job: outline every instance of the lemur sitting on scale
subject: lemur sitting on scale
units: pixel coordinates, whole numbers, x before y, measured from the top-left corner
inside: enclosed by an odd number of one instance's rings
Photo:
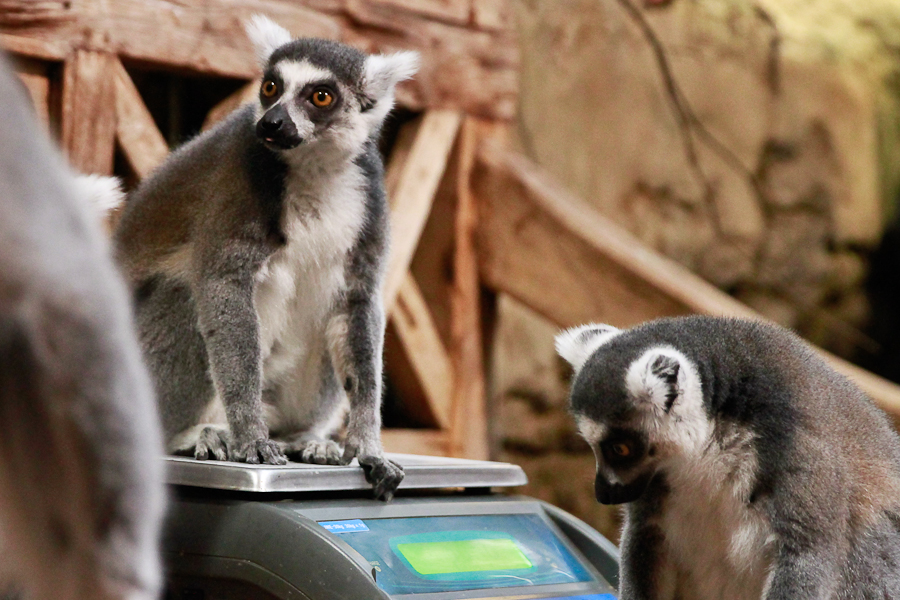
[[[380,129],[393,104],[395,84],[414,75],[419,57],[411,52],[371,56],[339,43],[318,39],[297,39],[265,17],[255,17],[247,28],[264,69],[258,102],[237,110],[217,126],[178,149],[130,195],[115,233],[116,252],[134,292],[140,339],[156,385],[168,450],[198,458],[285,465],[286,457],[318,464],[346,464],[356,456],[379,497],[390,498],[403,476],[402,468],[384,457],[381,442],[382,355],[385,318],[381,292],[389,241],[388,209],[383,184],[383,165],[377,146]],[[329,438],[342,423],[348,397],[350,410],[344,449]]]

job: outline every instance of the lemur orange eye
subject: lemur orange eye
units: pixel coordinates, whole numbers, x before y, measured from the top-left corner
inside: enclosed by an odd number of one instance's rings
[[[264,97],[270,98],[276,95],[278,91],[278,86],[273,80],[267,80],[262,83],[261,92]]]
[[[618,443],[611,446],[611,448],[614,454],[621,457],[627,457],[632,453],[631,448],[629,444],[625,443]]]
[[[320,89],[313,92],[311,99],[314,105],[320,108],[325,108],[331,105],[334,100],[334,96],[329,92],[325,90]]]

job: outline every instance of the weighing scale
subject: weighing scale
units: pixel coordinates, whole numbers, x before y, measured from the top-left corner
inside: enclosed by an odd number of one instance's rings
[[[406,475],[394,499],[389,504],[371,499],[371,489],[359,466],[325,466],[290,463],[285,467],[167,458],[168,479],[174,490],[163,543],[167,574],[166,600],[387,600],[452,600],[474,598],[496,600],[613,600],[618,567],[618,552],[613,544],[579,519],[545,502],[525,497],[500,495],[492,489],[522,485],[528,480],[521,468],[512,464],[398,454],[387,455],[403,466]]]

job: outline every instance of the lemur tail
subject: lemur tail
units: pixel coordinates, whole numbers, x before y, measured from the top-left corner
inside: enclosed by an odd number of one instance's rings
[[[111,212],[124,204],[126,195],[121,186],[119,178],[108,176],[75,174],[74,179],[76,195],[84,200],[98,215],[102,219],[106,218]]]

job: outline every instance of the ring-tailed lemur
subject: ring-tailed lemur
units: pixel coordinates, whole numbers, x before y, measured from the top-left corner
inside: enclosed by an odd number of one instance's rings
[[[571,409],[581,432],[597,456],[596,497],[604,504],[628,503],[622,541],[620,594],[623,600],[693,599],[698,600],[775,600],[900,598],[900,441],[885,416],[859,389],[834,371],[794,334],[773,325],[743,320],[695,316],[654,321],[625,331],[597,324],[568,330],[557,337],[557,350],[576,369],[571,392]]]
[[[27,598],[38,600],[94,599],[153,600],[158,597],[161,577],[157,544],[164,503],[162,444],[150,379],[144,366],[133,325],[128,292],[113,262],[111,249],[84,192],[98,184],[74,179],[37,124],[21,87],[0,55],[0,590],[11,584]]]
[[[258,103],[237,110],[220,124],[177,150],[129,196],[115,234],[118,257],[134,289],[141,340],[159,393],[164,430],[170,451],[191,451],[197,457],[284,465],[286,455],[306,462],[344,464],[357,457],[379,497],[390,498],[403,476],[401,467],[384,458],[380,437],[383,333],[385,321],[381,290],[388,247],[388,212],[383,185],[383,166],[377,146],[379,131],[393,104],[395,84],[414,75],[418,58],[414,52],[370,56],[340,43],[317,39],[292,39],[287,31],[264,17],[256,17],[247,28],[264,68]],[[341,424],[348,395],[350,410],[344,451],[327,437]]]

